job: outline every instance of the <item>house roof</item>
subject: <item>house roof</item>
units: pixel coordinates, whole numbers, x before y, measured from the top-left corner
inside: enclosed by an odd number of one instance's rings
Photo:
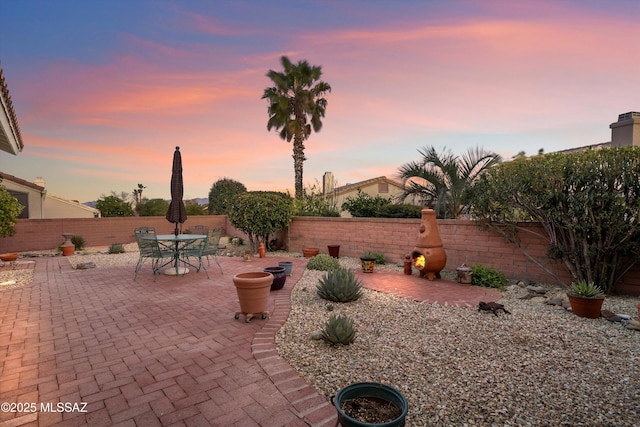
[[[0,68],[0,150],[16,155],[21,152],[24,146],[22,140],[17,118],[11,99],[6,81],[3,74],[2,68]]]
[[[25,180],[3,172],[0,172],[0,177],[1,177],[5,180],[15,182],[13,183],[19,184],[23,186],[31,188],[41,193],[45,191],[44,187],[40,186],[36,184]]]
[[[357,189],[382,182],[385,182],[398,188],[403,190],[405,189],[404,185],[400,182],[392,179],[390,179],[385,176],[382,176],[351,184],[349,184],[339,187],[335,188],[334,193],[336,195],[347,193]]]

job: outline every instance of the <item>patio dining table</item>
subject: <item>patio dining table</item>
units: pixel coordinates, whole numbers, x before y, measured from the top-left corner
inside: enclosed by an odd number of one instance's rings
[[[143,237],[146,239],[155,239],[162,248],[160,249],[172,252],[174,260],[173,262],[174,266],[165,270],[164,273],[170,275],[176,275],[185,274],[189,272],[187,265],[197,269],[197,266],[190,263],[186,257],[181,256],[182,253],[200,240],[206,239],[208,235],[192,234],[163,234],[161,235]],[[181,268],[180,263],[183,263],[185,266]]]

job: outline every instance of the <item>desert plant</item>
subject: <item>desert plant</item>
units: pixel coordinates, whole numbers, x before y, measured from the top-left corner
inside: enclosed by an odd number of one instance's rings
[[[603,298],[604,294],[603,290],[592,282],[580,281],[574,281],[571,285],[568,291],[569,294],[573,296],[585,298]]]
[[[116,254],[125,253],[124,245],[120,243],[114,243],[110,245],[108,251],[109,254]]]
[[[73,237],[72,235],[71,242],[74,244],[75,250],[81,251],[85,246],[86,242],[84,238],[82,236],[78,235],[74,235]]]
[[[317,292],[320,297],[324,299],[336,302],[348,302],[358,300],[362,294],[362,286],[360,281],[356,279],[353,272],[344,268],[340,268],[327,272],[319,281],[317,288]]]
[[[340,264],[338,260],[326,254],[319,254],[309,259],[307,266],[307,269],[314,270],[330,271],[340,268]]]
[[[370,259],[375,259],[375,263],[378,264],[385,264],[386,260],[384,255],[380,253],[369,251],[365,253],[364,253],[361,258]]]
[[[498,270],[479,265],[474,265],[471,267],[472,271],[472,285],[499,289],[503,290],[508,282],[506,276]]]
[[[340,215],[334,197],[328,197],[324,194],[320,185],[316,180],[316,183],[303,189],[302,198],[294,200],[294,215],[299,216],[311,216],[334,217],[339,217]]]
[[[356,331],[353,320],[346,316],[340,315],[332,315],[326,323],[322,333],[322,338],[331,345],[338,345],[336,344],[348,345],[354,341],[356,337]]]

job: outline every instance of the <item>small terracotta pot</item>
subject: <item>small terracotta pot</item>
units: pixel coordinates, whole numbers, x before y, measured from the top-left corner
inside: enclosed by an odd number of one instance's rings
[[[339,258],[340,245],[328,245],[328,251],[330,256],[337,259],[338,258]]]
[[[61,248],[63,257],[64,256],[70,256],[74,255],[74,252],[75,246],[71,245],[72,246],[62,246]]]
[[[310,258],[319,254],[319,249],[317,248],[303,248],[302,251],[305,258]]]
[[[3,253],[5,254],[0,254],[0,260],[2,260],[4,262],[14,262],[19,256],[19,254],[15,253]]]
[[[601,310],[605,297],[597,298],[587,298],[574,296],[567,294],[573,313],[580,317],[588,318],[592,319],[596,319],[600,317]]]

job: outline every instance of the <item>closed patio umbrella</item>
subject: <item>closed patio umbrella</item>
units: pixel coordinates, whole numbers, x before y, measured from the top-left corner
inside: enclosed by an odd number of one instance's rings
[[[175,235],[179,235],[179,228],[178,224],[184,223],[187,219],[186,210],[183,200],[183,186],[182,165],[181,154],[177,146],[174,154],[173,161],[171,183],[171,201],[165,218],[170,222],[175,224]]]

